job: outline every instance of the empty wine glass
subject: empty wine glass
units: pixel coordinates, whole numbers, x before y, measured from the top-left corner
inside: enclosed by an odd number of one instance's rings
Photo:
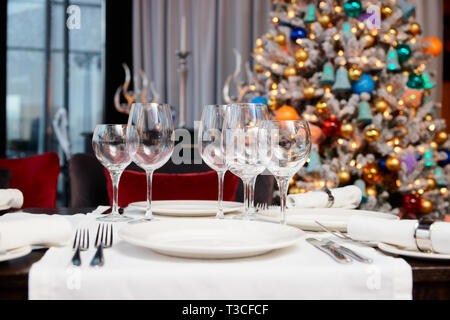
[[[118,213],[118,191],[120,178],[123,171],[131,162],[131,159],[127,149],[126,140],[127,125],[97,125],[94,132],[92,144],[96,157],[100,162],[108,171],[111,177],[113,188],[113,205],[111,214],[96,219],[98,220],[112,222],[118,222],[130,220],[132,219]]]
[[[147,202],[146,213],[143,221],[151,221],[153,218],[151,207],[152,189],[152,182],[153,172],[164,165],[170,158],[174,149],[174,128],[170,106],[166,104],[148,103],[137,103],[132,105],[128,122],[128,138],[127,142],[131,158],[138,166],[145,170],[147,178]]]
[[[223,193],[224,177],[228,167],[226,165],[222,147],[222,132],[226,107],[225,105],[206,105],[203,110],[201,122],[198,134],[198,144],[199,152],[204,162],[210,167],[218,173],[218,210],[215,218],[224,219],[222,200],[223,200]]]
[[[249,193],[254,184],[251,183],[254,178],[266,169],[259,154],[259,138],[260,134],[259,130],[264,122],[268,120],[269,116],[267,106],[262,104],[249,104],[232,104],[227,107],[224,123],[223,136],[223,148],[225,155],[225,160],[229,170],[243,180],[244,188],[244,212],[243,219],[249,219]]]
[[[282,216],[281,223],[286,225],[286,200],[289,182],[292,178],[301,168],[305,163],[311,152],[311,135],[308,122],[300,120],[294,121],[267,121],[264,125],[264,130],[261,130],[261,140],[266,142],[260,144],[260,151],[267,169],[275,176],[280,190],[281,212]]]

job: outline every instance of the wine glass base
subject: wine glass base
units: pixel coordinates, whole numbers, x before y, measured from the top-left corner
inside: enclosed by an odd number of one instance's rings
[[[238,214],[234,216],[233,215],[232,219],[239,220],[243,220],[250,221],[255,220],[255,217],[252,215]]]
[[[100,217],[99,217],[95,220],[99,221],[106,222],[125,222],[133,220],[133,218],[126,216],[122,215],[118,215],[110,214]]]
[[[135,224],[151,222],[158,221],[158,219],[156,219],[153,217],[149,218],[145,218],[133,220],[128,222],[130,224]]]

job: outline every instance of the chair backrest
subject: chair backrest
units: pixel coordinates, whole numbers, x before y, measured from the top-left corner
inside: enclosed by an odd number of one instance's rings
[[[55,153],[46,153],[39,155],[26,158],[8,159],[0,159],[0,168],[8,168],[11,173],[10,188],[18,189],[24,194],[24,208],[52,208],[56,206],[57,188],[58,178],[60,170],[59,156]]]
[[[10,184],[11,175],[11,171],[7,168],[0,168],[0,189],[8,189]]]

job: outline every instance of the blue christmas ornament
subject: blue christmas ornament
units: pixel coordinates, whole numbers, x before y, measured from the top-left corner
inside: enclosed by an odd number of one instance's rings
[[[375,88],[375,83],[371,76],[368,74],[363,74],[361,78],[357,81],[353,83],[352,89],[354,93],[359,94],[363,93],[367,93],[371,94]]]
[[[252,103],[259,104],[263,104],[268,105],[268,101],[265,97],[259,96],[255,97],[249,102]]]
[[[330,62],[328,62],[324,64],[322,75],[320,81],[321,84],[324,85],[333,85],[335,82],[335,72],[334,65]]]
[[[388,157],[386,156],[382,158],[381,159],[379,163],[379,166],[383,171],[384,172],[388,174],[389,173],[391,172],[387,169],[386,162]]]
[[[293,29],[290,34],[290,37],[293,42],[295,42],[299,39],[303,39],[307,37],[307,33],[306,30],[300,27]]]
[[[348,75],[348,71],[345,67],[341,66],[338,70],[336,76],[336,81],[331,89],[336,90],[351,90],[352,88]]]
[[[358,0],[347,0],[344,5],[344,10],[346,14],[350,17],[354,18],[359,16],[361,13],[363,9],[361,2]]]
[[[441,153],[446,153],[447,157],[447,159],[442,160],[441,159],[438,163],[439,166],[444,167],[448,165],[449,163],[450,165],[450,151],[448,150],[447,150],[442,149],[438,151]]]
[[[355,181],[354,185],[356,186],[361,190],[362,194],[362,199],[361,204],[366,202],[368,198],[367,196],[366,189],[366,185],[364,181],[360,179],[359,179]]]
[[[322,168],[322,164],[321,162],[319,153],[317,151],[313,150],[310,155],[310,160],[308,164],[307,171],[308,173],[312,173],[319,172]]]
[[[413,14],[414,15],[416,10],[415,7],[410,4],[404,0],[399,0],[397,3],[397,5],[401,10],[403,14],[403,18],[406,19],[410,18]]]

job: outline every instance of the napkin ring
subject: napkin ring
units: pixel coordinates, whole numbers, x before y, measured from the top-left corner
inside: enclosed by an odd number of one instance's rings
[[[326,192],[328,196],[328,201],[327,208],[329,208],[333,207],[335,199],[331,191],[328,187],[325,187],[324,190],[324,192]]]
[[[416,245],[419,251],[429,253],[433,252],[433,248],[431,238],[432,227],[433,221],[418,221],[415,228],[414,238],[415,238]]]

